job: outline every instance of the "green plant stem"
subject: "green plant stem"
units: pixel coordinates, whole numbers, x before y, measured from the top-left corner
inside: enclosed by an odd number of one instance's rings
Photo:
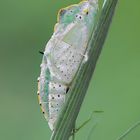
[[[76,119],[80,110],[80,108],[85,96],[90,80],[95,69],[96,63],[101,51],[111,22],[115,9],[116,5],[118,0],[107,0],[101,12],[101,14],[98,20],[98,22],[95,30],[88,44],[88,61],[85,63],[81,65],[80,69],[79,69],[68,93],[69,97],[67,101],[66,100],[66,104],[61,113],[57,123],[56,128],[51,138],[51,140],[68,140],[71,135],[72,129],[73,129],[75,125]]]
[[[72,136],[72,140],[75,140],[75,132],[73,132]]]
[[[139,126],[140,126],[140,121],[138,122],[132,126],[124,133],[118,138],[116,139],[118,140],[122,140],[123,139],[136,128]]]

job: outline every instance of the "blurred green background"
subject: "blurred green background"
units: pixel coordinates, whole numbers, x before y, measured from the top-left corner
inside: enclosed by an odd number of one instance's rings
[[[36,92],[37,90],[37,78],[40,72],[40,65],[42,57],[37,51],[44,50],[45,45],[51,36],[53,31],[54,24],[56,23],[56,17],[58,10],[71,4],[79,2],[78,0],[62,0],[56,1],[52,0],[42,0],[38,1],[32,0],[8,0],[4,1],[0,0],[0,5],[0,140],[49,140],[51,133],[45,120],[41,112],[38,104]],[[120,0],[117,7],[116,12],[109,33],[99,60],[93,77],[89,87],[87,95],[85,99],[80,113],[78,118],[77,125],[78,126],[88,118],[93,110],[102,110],[105,112],[100,114],[95,114],[91,122],[82,129],[76,135],[76,140],[86,140],[87,136],[93,125],[97,122],[98,124],[92,133],[91,140],[114,140],[133,124],[140,120],[140,38],[140,7],[139,9],[140,1],[136,0],[131,1],[125,0]],[[140,140],[140,127],[139,127],[127,136],[124,140]]]

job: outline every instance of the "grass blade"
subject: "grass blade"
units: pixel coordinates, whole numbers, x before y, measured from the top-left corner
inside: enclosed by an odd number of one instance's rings
[[[116,139],[118,140],[122,140],[130,133],[136,128],[140,125],[140,121],[138,122],[132,126],[124,133],[118,138]]]

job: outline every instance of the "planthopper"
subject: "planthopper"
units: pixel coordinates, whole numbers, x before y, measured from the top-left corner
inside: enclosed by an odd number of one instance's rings
[[[98,0],[89,0],[85,1],[81,1],[79,4],[75,4],[59,10],[58,16],[57,18],[57,22],[54,28],[54,32],[52,36],[48,42],[43,53],[43,57],[41,65],[41,71],[40,75],[38,79],[38,93],[37,91],[40,106],[43,113],[45,117],[48,122],[50,129],[53,131],[55,128],[56,123],[63,106],[64,106],[68,91],[71,87],[71,84],[82,62],[86,62],[87,58],[88,60],[87,45],[93,31],[95,20],[98,10]]]

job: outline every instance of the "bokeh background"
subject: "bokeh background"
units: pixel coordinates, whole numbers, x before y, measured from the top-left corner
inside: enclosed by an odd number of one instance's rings
[[[38,1],[32,0],[8,0],[4,1],[0,0],[0,140],[49,140],[51,133],[45,120],[41,112],[38,104],[36,92],[37,90],[37,78],[40,72],[40,66],[42,55],[37,52],[44,50],[45,45],[51,36],[53,31],[54,24],[56,23],[56,17],[58,10],[71,4],[79,2],[79,0],[61,0],[57,1],[51,0],[42,0]],[[98,61],[97,67],[91,82],[77,121],[77,127],[88,118],[93,110],[103,110],[105,113],[95,114],[92,120],[82,129],[76,135],[76,140],[86,140],[87,137],[94,124],[97,123],[96,127],[92,132],[90,140],[115,140],[119,136],[127,129],[136,122],[140,120],[140,38],[140,1],[136,0],[131,1],[125,0],[120,0],[118,4],[114,18],[106,41],[102,52]],[[125,138],[125,140],[140,140],[140,126]]]

